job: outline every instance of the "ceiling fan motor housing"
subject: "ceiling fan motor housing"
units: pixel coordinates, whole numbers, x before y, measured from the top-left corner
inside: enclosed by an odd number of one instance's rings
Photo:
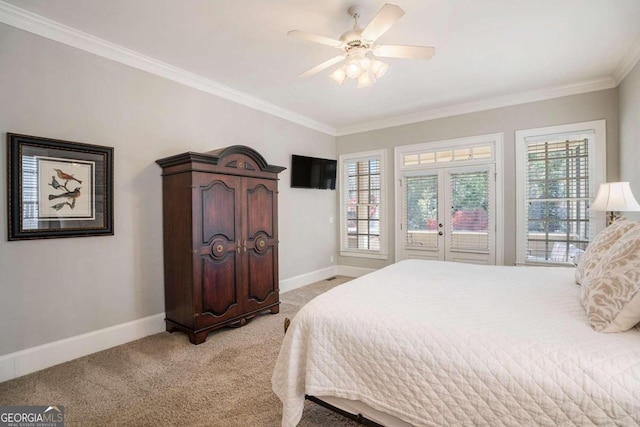
[[[352,29],[347,31],[340,36],[339,40],[345,44],[345,50],[348,54],[353,48],[364,48],[368,49],[372,46],[364,40],[363,40],[361,35],[363,30],[358,24],[358,19],[360,16],[361,6],[358,5],[350,6],[347,12],[354,20],[354,25]]]

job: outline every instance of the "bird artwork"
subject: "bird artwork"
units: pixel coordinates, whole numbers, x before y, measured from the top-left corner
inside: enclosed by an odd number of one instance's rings
[[[54,168],[57,174],[58,178],[59,178],[66,181],[65,183],[71,180],[77,181],[80,185],[83,182],[79,180],[72,175],[66,173],[60,169],[56,168]]]
[[[56,179],[55,176],[52,176],[52,182],[47,185],[49,185],[53,187],[55,189],[64,188],[64,186],[59,183]]]
[[[48,200],[63,199],[67,199],[66,201],[57,203],[52,205],[51,210],[59,211],[67,207],[73,210],[76,205],[76,200],[82,195],[81,190],[82,186],[74,188],[68,184],[74,181],[80,184],[83,182],[71,174],[67,173],[62,170],[57,168],[53,168],[55,175],[51,175],[51,182],[46,184],[57,191],[62,192],[58,194],[48,194]]]
[[[60,211],[67,208],[73,211],[76,206],[76,201],[82,196],[81,187],[75,187],[69,183],[77,182],[79,185],[83,182],[72,174],[68,173],[58,168],[53,167],[49,170],[52,172],[51,177],[51,182],[47,182],[47,186],[51,186],[54,191],[49,192],[54,194],[48,194],[48,200],[56,200],[56,202],[49,207],[54,211]],[[64,201],[56,199],[65,199]]]
[[[73,209],[75,205],[75,199],[74,198],[72,203],[66,202],[59,203],[52,206],[53,209],[57,211],[61,210],[64,207],[68,205],[71,209]]]
[[[55,195],[49,195],[47,199],[52,200],[59,198],[77,199],[81,194],[81,190],[80,192],[81,187],[77,187],[74,191],[68,191],[64,193]]]

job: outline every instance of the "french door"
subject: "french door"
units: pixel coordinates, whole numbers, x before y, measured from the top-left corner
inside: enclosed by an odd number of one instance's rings
[[[408,171],[402,173],[400,181],[402,204],[399,239],[400,259],[415,258],[485,264],[496,264],[495,248],[496,234],[496,204],[495,199],[496,185],[494,164],[481,164],[472,166],[456,167],[446,167]]]

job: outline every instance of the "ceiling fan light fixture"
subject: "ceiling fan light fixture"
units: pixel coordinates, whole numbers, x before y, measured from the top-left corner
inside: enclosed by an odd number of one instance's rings
[[[306,78],[344,61],[343,65],[333,71],[331,78],[342,85],[347,77],[358,80],[358,88],[369,87],[386,74],[390,65],[373,57],[417,59],[429,59],[435,54],[435,48],[431,46],[397,45],[378,45],[377,40],[396,22],[404,15],[404,11],[397,5],[389,4],[384,4],[363,30],[357,22],[360,15],[359,6],[353,6],[348,9],[348,13],[354,20],[353,28],[342,34],[339,40],[298,30],[292,30],[287,33],[289,36],[341,49],[342,54],[326,61],[300,74],[299,78]]]
[[[376,79],[375,75],[370,72],[366,71],[361,73],[359,77],[357,79],[357,87],[358,89],[372,86],[375,83]]]
[[[350,60],[345,67],[345,71],[346,75],[350,78],[355,79],[359,78],[359,76],[363,74],[363,70],[361,66],[359,64],[357,60]]]
[[[389,66],[388,63],[375,59],[371,62],[371,69],[372,71],[375,75],[377,79],[378,79],[385,75],[387,71]]]
[[[330,76],[331,78],[339,84],[342,85],[344,82],[347,76],[345,70],[345,66],[339,66]]]

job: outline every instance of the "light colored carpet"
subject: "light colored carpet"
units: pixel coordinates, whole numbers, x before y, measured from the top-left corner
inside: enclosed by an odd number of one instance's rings
[[[351,279],[339,276],[336,280],[318,282],[280,295],[282,302],[279,315],[266,314],[259,316],[242,328],[220,330],[209,334],[207,341],[197,346],[190,344],[186,335],[179,332],[158,334],[87,356],[0,384],[0,405],[64,405],[67,426],[247,426],[280,426],[282,404],[271,389],[271,376],[283,336],[284,317],[292,318],[303,305],[314,297]],[[307,401],[300,427],[323,426],[345,427],[358,425],[330,411]]]

